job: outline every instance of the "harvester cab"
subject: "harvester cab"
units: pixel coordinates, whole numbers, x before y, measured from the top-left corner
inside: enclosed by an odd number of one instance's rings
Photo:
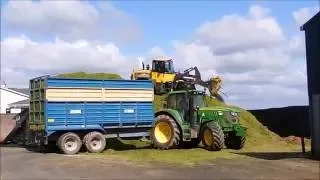
[[[147,64],[145,69],[144,63],[142,69],[136,70],[133,71],[131,75],[131,80],[141,80],[150,79],[153,81],[154,85],[154,90],[155,94],[160,95],[167,93],[168,91],[171,87],[172,81],[174,80],[175,76],[173,61],[171,58],[169,58],[163,56],[155,57],[152,61],[152,66],[150,70],[150,64]]]
[[[182,145],[196,146],[201,142],[207,150],[219,151],[226,146],[227,148],[240,149],[244,146],[246,133],[246,128],[240,124],[240,111],[234,108],[222,107],[214,106],[216,107],[208,107],[205,100],[207,94],[203,91],[193,90],[183,90],[179,91],[173,91],[169,93],[166,101],[166,107],[156,112],[153,127],[150,136],[152,143],[156,148],[163,149],[168,149],[178,147]]]
[[[173,60],[168,58],[162,57],[158,57],[154,59],[153,58],[152,65],[152,72],[162,73],[173,74],[175,73],[174,69]]]
[[[172,82],[173,82],[175,77],[175,73],[174,69],[173,60],[169,58],[160,56],[153,59],[152,63],[151,78],[154,82],[155,93],[158,94],[164,94],[168,92],[168,88],[169,90],[171,87]]]

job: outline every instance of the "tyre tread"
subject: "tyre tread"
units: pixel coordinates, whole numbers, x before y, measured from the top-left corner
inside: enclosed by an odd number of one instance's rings
[[[231,136],[230,134],[226,140],[226,147],[232,149],[238,150],[243,148],[245,144],[246,140],[246,137],[245,136],[241,137],[243,136],[236,136],[233,134],[231,134]]]
[[[103,134],[100,134],[102,133],[95,131],[93,131],[88,133],[84,136],[83,141],[83,142],[87,150],[92,153],[97,153],[101,152],[105,149],[106,143],[106,141],[104,137],[102,138],[104,138],[103,141],[104,141],[102,146],[104,147],[100,149],[101,150],[95,151],[90,148],[90,142],[88,140],[95,136],[103,136]]]
[[[76,134],[72,132],[68,132],[63,134],[59,137],[59,138],[57,142],[57,145],[60,151],[64,154],[70,155],[77,154],[80,150],[82,146],[82,142],[79,136]],[[79,145],[76,150],[72,152],[68,152],[64,147],[63,140],[68,136],[73,136],[78,141]]]
[[[211,146],[206,146],[206,150],[207,149],[211,151],[219,151],[223,148],[225,143],[224,139],[224,135],[223,131],[220,126],[217,122],[211,121],[213,122],[206,123],[203,128],[202,132],[203,133],[203,130],[206,128],[209,128],[212,134],[213,138],[213,142]],[[202,139],[203,138],[203,134],[202,135]]]
[[[169,150],[167,149],[177,148],[181,142],[181,135],[180,130],[177,124],[174,119],[173,119],[169,116],[164,114],[160,114],[162,115],[157,116],[155,120],[155,124],[156,123],[159,121],[166,121],[170,123],[172,125],[174,133],[173,134],[173,139],[170,143],[166,144],[161,144],[156,142],[153,131],[150,137],[151,137],[152,143],[154,147],[155,148],[163,150]]]

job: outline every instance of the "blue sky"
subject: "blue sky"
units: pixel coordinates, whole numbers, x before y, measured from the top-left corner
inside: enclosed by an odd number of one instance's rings
[[[197,65],[201,71],[203,78],[209,78],[214,74],[222,77],[228,102],[247,108],[261,108],[294,105],[305,105],[307,101],[304,34],[299,30],[299,26],[319,11],[319,4],[316,0],[310,1],[257,1],[125,1],[121,0],[108,2],[104,1],[31,1],[1,1],[1,80],[12,86],[27,86],[29,79],[36,76],[74,71],[101,72],[113,72],[121,74],[124,78],[128,78],[131,70],[139,65],[139,58],[149,61],[155,55],[166,55],[174,58],[176,69],[181,70]]]

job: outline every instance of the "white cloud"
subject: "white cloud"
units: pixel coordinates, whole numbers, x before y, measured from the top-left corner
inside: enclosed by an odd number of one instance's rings
[[[83,40],[69,42],[57,39],[53,42],[40,43],[32,40],[25,36],[18,37],[11,37],[7,38],[1,42],[1,72],[2,79],[7,79],[8,83],[15,84],[21,83],[26,84],[31,75],[37,74],[36,76],[47,74],[53,74],[74,71],[97,72],[111,72],[120,73],[124,78],[128,78],[128,75],[131,69],[126,67],[134,67],[136,60],[122,54],[119,48],[112,43],[97,44]],[[23,78],[15,77],[19,76]]]
[[[1,8],[1,20],[2,26],[6,32],[17,31],[36,37],[45,38],[58,36],[60,38],[64,40],[72,40],[83,39],[99,41],[110,40],[120,42],[135,40],[140,37],[140,30],[136,21],[126,13],[115,7],[109,2],[96,2],[97,6],[93,6],[92,2],[86,1],[71,0],[65,1],[42,1],[8,1],[7,5]]]
[[[157,46],[153,47],[148,51],[146,55],[146,59],[150,61],[151,59],[156,57],[159,56],[166,56],[166,52],[165,54],[164,50]]]
[[[191,66],[196,66],[204,70],[208,70],[208,66],[211,69],[215,69],[220,66],[219,62],[220,63],[217,58],[212,52],[209,46],[199,44],[194,42],[190,43],[186,43],[177,41],[173,41],[173,45],[176,51],[174,56],[176,61],[175,65],[179,68],[183,69],[188,68]]]
[[[285,70],[282,72],[274,72],[265,70],[263,71],[257,71],[241,73],[235,73],[231,72],[223,73],[224,81],[229,84],[235,84],[240,85],[238,84],[255,85],[277,85],[284,86],[289,88],[293,88],[304,89],[306,86],[307,82],[307,78],[306,73],[300,70]]]
[[[288,53],[292,54],[291,55],[291,58],[295,59],[296,58],[305,58],[305,53],[306,55],[305,48],[305,39],[304,34],[305,33],[301,32],[297,35],[292,36],[288,44],[287,49]],[[302,8],[292,12],[292,16],[294,19],[296,23],[297,27],[297,29],[305,23],[311,18],[318,12],[318,7],[306,7]]]
[[[305,40],[304,33],[300,33],[302,34],[292,36],[290,39],[286,48],[286,53],[288,53],[290,54],[292,59],[303,58],[305,58],[306,51],[305,50]]]
[[[293,12],[292,14],[297,24],[300,26],[307,22],[308,20],[318,12],[318,7],[305,7],[303,8],[302,8],[298,10]]]
[[[275,18],[268,14],[270,10],[257,6],[252,6],[246,16],[243,16],[235,14],[227,15],[223,16],[220,20],[215,21],[207,22],[200,26],[196,31],[197,41],[201,43],[209,45],[216,54],[228,54],[236,52],[259,48],[271,47],[280,43],[284,40],[284,38],[282,30]]]
[[[249,109],[269,108],[272,107],[281,107],[295,105],[304,105],[308,98],[306,93],[304,89],[290,88],[284,86],[279,84],[254,85],[240,84],[230,84],[226,90],[227,97],[228,103],[232,104],[239,105],[244,108]]]

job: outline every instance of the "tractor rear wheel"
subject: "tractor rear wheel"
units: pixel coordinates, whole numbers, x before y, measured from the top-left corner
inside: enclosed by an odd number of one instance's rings
[[[163,114],[162,115],[158,115],[155,120],[155,124],[151,131],[151,135],[150,136],[152,143],[155,148],[162,149],[167,149],[176,148],[180,144],[181,138],[181,133],[177,124],[174,119],[167,115]]]
[[[202,143],[205,147],[205,149],[212,151],[220,151],[224,146],[224,134],[220,126],[217,122],[208,122],[210,123],[206,123],[202,128],[201,133],[201,137]]]
[[[244,136],[236,136],[233,134],[228,134],[228,135],[225,140],[226,147],[230,149],[233,149],[238,150],[243,148],[246,141],[246,137]]]

